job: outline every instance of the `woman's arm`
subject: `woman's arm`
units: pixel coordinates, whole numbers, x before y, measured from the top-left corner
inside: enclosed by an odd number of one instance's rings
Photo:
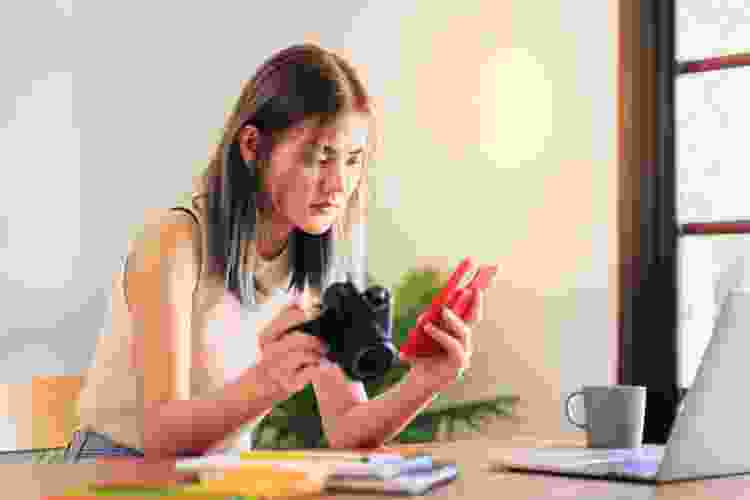
[[[320,404],[328,407],[321,410],[321,416],[326,419],[325,428],[331,447],[348,448],[377,447],[393,438],[423,409],[434,400],[440,390],[455,382],[457,377],[469,366],[472,349],[472,327],[479,322],[482,316],[483,293],[476,289],[472,292],[473,297],[465,322],[447,309],[443,310],[443,319],[440,323],[430,322],[425,325],[425,331],[442,346],[439,355],[400,357],[411,365],[404,381],[375,400],[363,401],[347,380],[340,367],[333,365],[318,374],[316,393],[320,395]],[[339,397],[347,403],[336,402]]]
[[[144,453],[149,457],[173,456],[184,453],[202,453],[247,421],[256,418],[269,410],[278,397],[276,386],[263,378],[254,367],[248,369],[234,381],[208,397],[197,399],[190,399],[189,375],[192,356],[190,339],[192,299],[200,268],[200,236],[191,217],[180,212],[173,212],[158,224],[148,228],[141,243],[133,254],[134,260],[128,267],[127,294],[134,321],[139,364],[143,374],[143,405],[142,424]]]
[[[330,448],[365,448],[381,446],[395,437],[427,406],[433,401],[438,394],[421,380],[407,374],[404,380],[375,399],[368,400],[362,382],[350,382],[341,368],[335,364],[321,370],[314,386],[324,429]]]
[[[172,457],[182,454],[202,454],[214,444],[246,422],[257,418],[270,411],[279,398],[275,394],[268,383],[259,379],[258,371],[253,367],[248,369],[234,381],[227,384],[212,397],[164,401],[144,409],[144,454],[149,458]]]

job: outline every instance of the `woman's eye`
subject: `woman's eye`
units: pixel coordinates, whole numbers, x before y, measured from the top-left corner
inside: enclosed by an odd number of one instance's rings
[[[308,166],[312,167],[319,166],[328,166],[334,163],[334,159],[329,157],[320,157],[316,158],[311,158],[306,162]],[[352,166],[358,166],[362,163],[360,157],[352,157],[347,160],[347,165]]]
[[[304,158],[304,162],[307,167],[316,167],[320,165],[325,163],[325,159],[310,155]]]

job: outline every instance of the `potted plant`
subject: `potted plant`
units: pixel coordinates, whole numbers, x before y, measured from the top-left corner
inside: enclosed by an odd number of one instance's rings
[[[312,384],[276,407],[257,426],[253,445],[257,448],[276,449],[303,448],[327,448]],[[429,406],[412,420],[394,440],[399,443],[433,442],[442,429],[449,436],[457,426],[469,426],[480,431],[477,421],[490,415],[505,417],[512,415],[512,408],[519,398],[512,395],[499,395],[493,399],[456,403],[447,401],[439,395]],[[392,332],[394,344],[398,347],[406,340],[409,330],[415,326],[417,316],[427,308],[435,294],[443,287],[444,281],[439,270],[428,267],[408,271],[393,290],[393,313]],[[390,369],[382,378],[364,383],[369,398],[376,397],[401,381],[408,371],[408,366],[398,364]],[[367,287],[375,283],[369,272],[367,278]]]

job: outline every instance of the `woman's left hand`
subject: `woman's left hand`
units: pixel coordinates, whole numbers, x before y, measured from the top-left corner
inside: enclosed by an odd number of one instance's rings
[[[439,392],[454,382],[469,366],[472,353],[472,330],[481,321],[483,314],[483,291],[474,289],[472,300],[465,321],[460,318],[447,307],[443,307],[442,322],[426,322],[423,329],[443,347],[443,353],[431,356],[401,356],[401,360],[407,362],[411,365],[409,375],[432,391]]]

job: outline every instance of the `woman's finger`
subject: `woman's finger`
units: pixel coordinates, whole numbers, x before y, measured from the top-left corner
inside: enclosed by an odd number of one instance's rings
[[[301,368],[307,365],[319,364],[324,357],[316,353],[304,351],[305,352],[298,352],[290,353],[288,357],[281,362],[284,367],[284,370],[288,376],[292,376]]]
[[[295,391],[296,392],[303,389],[307,384],[319,381],[322,374],[321,369],[331,364],[329,361],[322,357],[318,357],[314,360],[306,360],[294,368],[293,371],[287,374],[287,378],[291,381]]]
[[[298,306],[290,305],[284,312],[276,317],[262,330],[258,336],[262,345],[267,345],[282,339],[297,327],[308,320],[307,312],[302,309]]]
[[[466,322],[472,325],[476,324],[481,320],[483,316],[484,292],[478,289],[473,289],[473,299],[467,317]]]
[[[277,342],[278,348],[283,351],[293,351],[297,350],[318,352],[325,355],[328,351],[328,346],[323,340],[315,336],[296,330],[294,330]]]
[[[457,357],[464,358],[464,349],[460,342],[454,337],[445,331],[435,326],[436,325],[430,322],[425,324],[424,328],[426,332],[444,347],[445,350]]]
[[[263,359],[269,363],[275,365],[289,361],[299,354],[314,356],[318,358],[322,358],[327,354],[326,350],[315,344],[297,345],[291,348],[286,344],[280,341],[269,346],[263,353]]]
[[[449,309],[443,309],[442,317],[445,324],[445,330],[453,337],[459,340],[460,344],[465,344],[470,336],[470,327],[453,312]]]
[[[288,331],[296,326],[300,325],[308,320],[308,313],[299,304],[291,303],[284,308],[281,313],[275,316],[258,335],[262,345],[265,345],[280,340]]]
[[[297,381],[301,372],[311,367],[318,367],[322,358],[316,355],[308,353],[297,353],[283,360],[270,369],[272,376],[277,384],[281,385],[288,392],[296,392],[305,386],[298,387]]]
[[[467,321],[463,321],[450,311],[443,315],[445,316],[445,321],[450,327],[450,331],[455,334],[455,337],[459,339],[467,356],[470,357],[473,349],[472,338],[472,330],[471,323]],[[482,292],[475,290],[475,300],[479,300],[479,307],[481,307],[481,298],[476,299]],[[473,309],[476,306],[472,306]]]
[[[291,392],[298,392],[305,388],[310,383],[312,383],[319,374],[320,370],[320,363],[316,363],[312,364],[308,364],[300,367],[295,374],[290,377],[292,383]]]

